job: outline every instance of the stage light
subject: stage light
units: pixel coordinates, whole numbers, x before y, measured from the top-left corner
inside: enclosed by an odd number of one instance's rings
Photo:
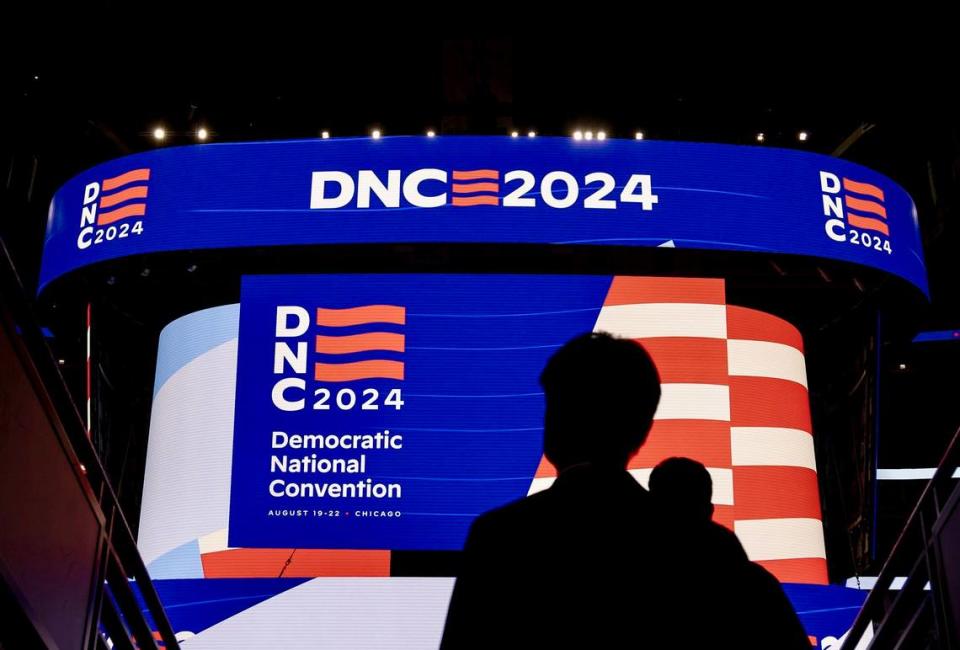
[[[761,132],[756,135],[756,140],[761,143],[764,142],[765,138],[765,134]]]
[[[800,131],[798,134],[798,140],[802,142],[808,140],[809,136],[809,134],[805,131]]]
[[[644,138],[644,133],[641,131],[637,131],[635,134],[635,139],[638,140],[643,140]]]
[[[582,131],[577,131],[573,132],[573,136],[574,140],[582,140],[584,136]]]
[[[435,131],[431,130],[428,130],[426,134],[427,137],[432,138],[436,136]]]
[[[592,140],[594,135],[592,131],[586,131],[584,134],[584,139],[587,140]]]
[[[536,137],[536,132],[532,130],[528,132],[527,137],[531,138]]]
[[[519,132],[517,131],[512,131],[511,133],[511,137],[514,138],[520,137],[519,136]]]
[[[196,271],[198,267],[197,266],[196,264],[190,264],[186,269],[187,273],[192,273]]]
[[[597,134],[597,139],[600,140],[604,140],[606,139],[606,135],[605,131],[599,131]]]
[[[165,128],[160,127],[156,127],[152,133],[154,139],[159,142],[164,140],[166,136]]]
[[[378,129],[374,129],[371,133],[371,137],[374,139],[379,139],[381,136],[381,131]]]
[[[321,138],[324,139],[329,139],[330,137],[330,132],[325,130],[321,132]]]
[[[197,128],[196,136],[199,141],[205,141],[209,138],[209,133],[207,129],[203,127]]]
[[[900,371],[908,369],[907,368],[907,364],[904,363],[900,363],[898,367]]]

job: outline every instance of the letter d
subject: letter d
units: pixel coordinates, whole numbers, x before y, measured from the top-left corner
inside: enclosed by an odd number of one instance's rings
[[[277,306],[276,317],[276,337],[296,337],[301,336],[309,330],[310,316],[308,312],[305,308],[298,306],[281,306]],[[296,318],[296,324],[292,326],[289,325],[290,315]]]
[[[831,173],[823,171],[820,171],[821,190],[825,193],[835,194],[839,192],[841,188],[840,179],[835,175]]]
[[[355,190],[355,183],[352,177],[346,173],[337,171],[323,171],[321,172],[313,172],[312,179],[310,205],[310,209],[334,209],[344,207],[352,200]],[[339,184],[340,191],[338,195],[331,197],[325,197],[325,186],[328,181]]]

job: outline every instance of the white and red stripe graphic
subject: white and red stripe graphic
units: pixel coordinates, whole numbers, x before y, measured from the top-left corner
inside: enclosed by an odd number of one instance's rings
[[[314,380],[332,383],[350,382],[362,379],[379,378],[404,380],[404,362],[392,359],[370,359],[361,361],[315,362],[314,367]],[[385,331],[374,331],[360,334],[344,335],[316,335],[315,340],[315,353],[329,355],[346,355],[359,352],[387,351],[403,353],[405,348],[405,334]],[[362,325],[389,324],[403,326],[406,322],[406,307],[393,305],[367,305],[344,309],[316,308],[316,325],[332,329]]]
[[[662,397],[649,438],[627,468],[644,485],[653,466],[669,456],[686,456],[705,464],[714,481],[715,520],[735,531],[751,559],[764,566],[783,582],[827,584],[827,572],[802,340],[798,330],[785,321],[764,312],[725,304],[724,280],[675,278],[615,277],[594,329],[640,341],[651,354],[661,374]],[[548,488],[557,472],[544,458],[531,485],[530,494]]]
[[[498,170],[484,169],[475,170],[452,170],[453,183],[451,188],[452,194],[451,205],[461,207],[468,207],[482,205],[495,206],[499,205],[499,181],[500,175]]]
[[[97,219],[97,226],[103,226],[128,218],[146,215],[146,200],[149,188],[147,184],[150,179],[150,168],[140,168],[125,173],[118,176],[106,179],[102,183],[102,193],[99,203],[99,215]]]

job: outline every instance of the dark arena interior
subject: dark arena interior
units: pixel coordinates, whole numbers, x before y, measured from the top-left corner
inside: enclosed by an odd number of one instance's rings
[[[372,26],[349,35],[327,21],[321,38],[262,40],[227,37],[212,8],[182,21],[164,7],[97,4],[72,10],[100,36],[42,34],[42,15],[22,18],[23,32],[39,30],[32,46],[10,44],[2,74],[2,372],[0,384],[2,648],[247,647],[438,648],[454,583],[464,570],[463,541],[479,513],[551,488],[567,470],[544,457],[541,371],[549,356],[574,336],[593,329],[640,342],[658,367],[663,394],[648,440],[625,468],[642,486],[663,458],[687,455],[705,466],[713,480],[713,520],[736,533],[749,559],[779,580],[813,648],[960,648],[960,441],[960,272],[960,113],[950,55],[873,53],[852,42],[828,52],[768,31],[640,44],[625,26],[612,30],[507,30],[492,37]],[[293,25],[318,18],[276,10],[263,24]]]

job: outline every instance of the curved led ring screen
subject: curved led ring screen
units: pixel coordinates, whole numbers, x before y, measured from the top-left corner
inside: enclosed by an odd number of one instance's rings
[[[736,531],[749,555],[784,581],[825,584],[827,577],[802,340],[795,327],[769,314],[726,303],[723,280],[611,276],[464,275],[245,276],[240,303],[204,310],[173,321],[161,334],[138,545],[155,579],[264,578],[317,578],[282,595],[290,607],[299,598],[352,602],[352,623],[341,630],[345,638],[357,639],[358,621],[371,628],[406,617],[401,641],[420,647],[437,643],[452,583],[449,578],[390,578],[392,549],[448,550],[461,548],[469,524],[477,513],[550,486],[556,471],[542,458],[542,395],[537,380],[545,361],[563,342],[584,331],[605,331],[642,342],[662,373],[663,397],[648,441],[628,468],[643,483],[656,462],[674,454],[701,460],[713,475],[716,519]],[[260,603],[264,617],[280,605]]]
[[[403,137],[198,145],[154,150],[104,163],[72,179],[57,192],[50,207],[40,284],[41,289],[59,276],[90,264],[129,255],[181,250],[301,244],[356,244],[413,242],[570,244],[652,246],[808,255],[872,267],[902,278],[927,293],[927,284],[914,203],[899,186],[876,172],[843,160],[805,152],[756,147],[629,140],[578,141],[566,138],[449,137],[435,138]]]

